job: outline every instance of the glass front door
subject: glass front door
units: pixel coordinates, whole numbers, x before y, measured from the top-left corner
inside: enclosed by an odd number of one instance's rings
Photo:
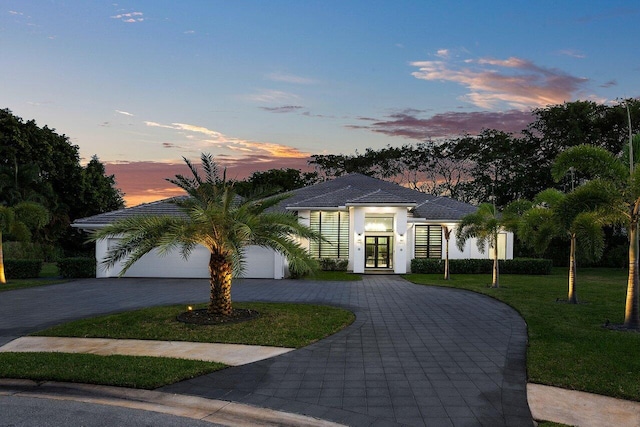
[[[391,253],[391,237],[387,236],[367,236],[365,242],[365,254],[366,258],[365,263],[365,268],[392,268],[390,255]]]

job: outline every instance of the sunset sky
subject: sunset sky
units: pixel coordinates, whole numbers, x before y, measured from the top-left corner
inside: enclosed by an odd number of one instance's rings
[[[640,18],[640,3],[629,1],[373,1],[274,1],[156,0],[119,2],[72,0],[3,0],[0,4],[0,107],[68,136],[86,162],[95,153],[115,176],[130,205],[172,196],[172,186],[163,180],[180,170],[183,156],[196,160],[204,150],[227,166],[231,177],[243,178],[252,171],[283,167],[305,168],[310,154],[344,154],[478,131],[486,127],[518,132],[529,122],[531,108],[577,100],[604,102],[640,96],[640,46],[637,25]]]

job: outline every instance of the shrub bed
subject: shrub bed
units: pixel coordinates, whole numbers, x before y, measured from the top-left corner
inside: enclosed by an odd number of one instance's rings
[[[8,259],[4,261],[5,274],[8,279],[19,279],[38,278],[41,271],[43,262],[42,260],[22,259]]]
[[[58,264],[60,275],[65,278],[91,278],[96,276],[96,261],[94,258],[84,257],[75,257],[73,258],[64,258],[59,261]]]
[[[547,259],[518,258],[510,260],[499,260],[499,265],[500,273],[507,274],[546,275],[551,273],[552,266],[552,261]],[[450,274],[491,274],[493,265],[493,261],[489,259],[455,259],[449,260]],[[413,259],[411,262],[411,270],[413,273],[430,274],[444,273],[444,260],[438,259]]]
[[[348,264],[348,259],[321,258],[319,261],[320,262],[320,266],[323,271],[346,271]]]

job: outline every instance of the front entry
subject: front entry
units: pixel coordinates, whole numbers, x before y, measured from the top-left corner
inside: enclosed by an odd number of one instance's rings
[[[367,236],[365,239],[365,268],[392,268],[391,255],[391,236]]]

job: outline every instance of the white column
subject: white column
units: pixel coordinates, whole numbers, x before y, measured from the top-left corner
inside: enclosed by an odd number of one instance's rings
[[[354,273],[364,273],[365,269],[365,244],[364,240],[365,238],[364,234],[365,230],[365,210],[361,207],[355,207],[351,209],[353,220],[353,238],[354,244],[350,253]]]
[[[394,257],[394,273],[399,274],[405,274],[407,271],[407,210],[404,208],[398,208],[394,216],[394,230],[395,234]]]

